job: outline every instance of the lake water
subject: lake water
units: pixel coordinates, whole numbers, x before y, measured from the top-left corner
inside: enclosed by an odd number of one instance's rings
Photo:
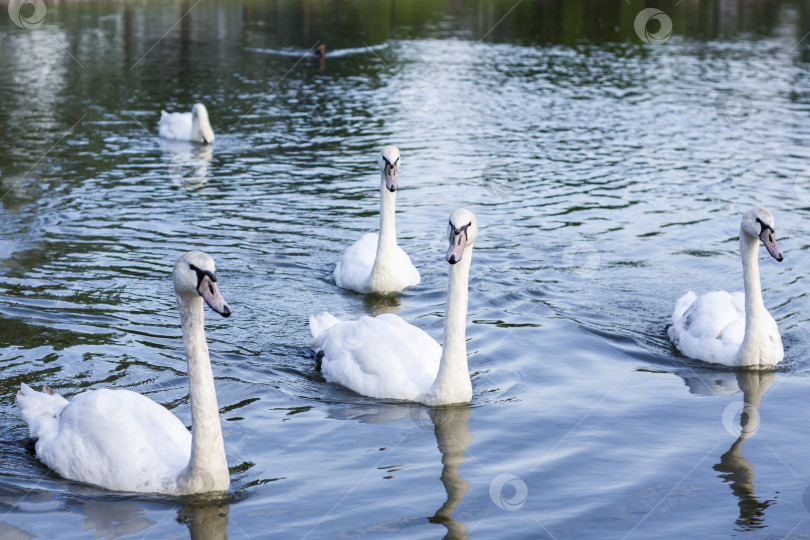
[[[192,3],[48,3],[41,27],[30,3],[16,22],[0,8],[0,505],[1,538],[324,538],[347,537],[722,538],[810,537],[810,313],[804,269],[810,268],[810,19],[805,2],[664,2],[638,34],[634,25],[642,3],[540,2],[294,2],[274,4],[204,0]],[[201,248],[216,259],[220,286],[234,313],[227,321],[207,313],[207,329],[232,480],[231,492],[217,500],[109,493],[58,478],[22,448],[28,434],[13,401],[21,382],[50,385],[66,396],[111,385],[145,393],[190,423],[185,361],[170,272],[179,254]],[[393,311],[441,340],[448,267],[444,261],[446,216],[457,206],[474,210],[481,227],[472,264],[467,339],[474,395],[470,406],[435,409],[365,398],[323,381],[309,349],[308,315],[325,309],[344,319]],[[742,289],[737,237],[741,213],[755,203],[773,211],[783,263],[759,253],[764,299],[784,335],[785,361],[775,372],[736,372],[685,359],[668,342],[665,329],[675,301],[685,290]],[[397,222],[399,242],[422,272],[422,284],[395,298],[367,298],[335,288],[330,273],[340,253],[362,234],[378,228],[377,151],[391,143],[402,150]],[[209,150],[156,138],[160,110],[184,111],[197,101],[206,103],[217,138]],[[322,40],[330,53],[321,63],[307,52]]]

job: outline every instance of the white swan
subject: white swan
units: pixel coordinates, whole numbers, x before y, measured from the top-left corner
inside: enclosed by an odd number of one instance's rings
[[[159,122],[159,136],[170,139],[184,140],[208,144],[214,142],[215,136],[211,127],[206,107],[202,104],[197,103],[193,106],[190,113],[168,113],[165,111],[161,111],[161,118]]]
[[[381,195],[380,234],[367,234],[362,237],[343,254],[336,266],[334,272],[335,283],[342,288],[364,293],[396,293],[420,283],[420,275],[403,249],[398,246],[396,241],[395,208],[398,169],[400,165],[400,152],[395,146],[386,146],[382,150],[378,160],[381,173],[380,191]]]
[[[365,316],[356,321],[341,322],[327,312],[310,317],[310,328],[313,336],[312,345],[315,350],[322,351],[321,370],[327,381],[338,383],[366,396],[422,402],[427,405],[439,405],[470,402],[472,395],[472,388],[468,370],[465,333],[468,296],[468,278],[473,246],[478,230],[474,213],[460,208],[451,214],[448,230],[450,246],[445,259],[451,264],[444,332],[444,348],[425,332],[393,314],[383,314],[373,318]]]
[[[782,342],[776,322],[766,309],[762,297],[757,256],[759,241],[763,242],[770,255],[778,261],[784,260],[774,238],[774,221],[770,212],[762,207],[754,207],[743,214],[740,230],[740,245],[745,291],[731,294],[725,291],[714,291],[698,297],[691,290],[677,300],[668,334],[672,342],[685,356],[728,366],[771,367],[782,361],[784,355]]]
[[[207,254],[192,250],[178,260],[173,270],[174,286],[181,317],[184,342],[187,354],[192,427],[191,434],[179,419],[161,405],[138,393],[121,389],[105,389],[83,392],[69,402],[46,386],[38,393],[23,383],[16,399],[32,439],[36,439],[35,451],[40,460],[63,477],[113,490],[179,495],[227,490],[230,484],[211,365],[204,330],[203,299],[216,312],[226,317],[230,315],[230,309],[218,290],[214,262]]]

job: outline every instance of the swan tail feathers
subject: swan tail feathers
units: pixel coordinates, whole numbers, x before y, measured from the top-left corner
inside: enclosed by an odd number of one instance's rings
[[[309,320],[310,328],[313,338],[317,338],[331,327],[339,322],[339,320],[324,310],[320,315],[312,315]]]
[[[36,391],[22,382],[21,387],[16,396],[16,402],[21,412],[23,420],[28,424],[31,437],[35,438],[39,436],[38,431],[38,427],[41,423],[38,419],[55,419],[64,407],[68,404],[67,400],[46,385],[41,393]]]
[[[675,307],[672,318],[672,324],[676,324],[682,317],[686,311],[694,302],[697,298],[697,296],[694,292],[690,290],[676,301]]]

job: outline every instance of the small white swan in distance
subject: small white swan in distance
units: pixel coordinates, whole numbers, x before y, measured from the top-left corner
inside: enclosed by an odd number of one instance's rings
[[[168,113],[165,111],[161,111],[161,118],[159,122],[159,136],[170,139],[182,140],[210,144],[214,141],[215,136],[210,124],[208,113],[206,107],[202,104],[198,103],[193,106],[191,113]]]
[[[451,264],[444,332],[444,347],[440,345],[425,332],[393,314],[384,314],[374,317],[365,316],[356,321],[340,321],[328,313],[310,317],[313,350],[322,351],[321,368],[326,380],[340,384],[366,396],[421,402],[427,405],[439,405],[470,402],[472,394],[466,351],[466,319],[468,299],[468,279],[473,247],[478,231],[474,213],[460,208],[451,214],[448,228],[449,246],[445,259]]]
[[[192,427],[191,434],[179,419],[161,405],[138,393],[122,389],[103,389],[79,393],[70,403],[47,386],[39,393],[23,383],[16,399],[23,419],[28,425],[38,458],[63,477],[112,490],[180,495],[226,491],[230,483],[213,377],[205,335],[203,300],[216,312],[228,318],[232,312],[219,292],[213,259],[202,251],[191,251],[182,256],[175,265],[173,273],[174,287],[179,308],[187,357]]]
[[[774,221],[770,212],[762,207],[754,207],[743,214],[740,230],[740,248],[743,270],[745,292],[714,291],[698,297],[691,290],[677,300],[668,334],[674,345],[686,356],[708,362],[727,365],[766,368],[778,364],[784,357],[783,346],[776,322],[764,306],[762,297],[758,261],[758,249],[760,239],[772,257],[781,262],[783,258],[777,246],[774,234]]]
[[[335,267],[334,274],[335,283],[340,287],[362,293],[396,293],[420,283],[420,275],[403,249],[398,246],[396,240],[395,213],[396,191],[398,187],[398,171],[400,164],[400,152],[395,146],[387,146],[382,149],[378,162],[381,173],[380,190],[381,196],[380,235],[370,233],[363,236],[344,253]]]

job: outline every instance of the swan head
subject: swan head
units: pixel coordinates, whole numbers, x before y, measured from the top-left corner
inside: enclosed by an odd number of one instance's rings
[[[215,136],[211,127],[206,107],[202,104],[198,103],[192,107],[192,135],[195,140],[207,144],[211,144],[214,140]]]
[[[179,258],[174,267],[173,276],[175,293],[180,297],[199,296],[216,312],[225,317],[230,316],[231,311],[226,301],[219,292],[214,261],[208,254],[200,251],[190,251]]]
[[[750,209],[744,214],[741,224],[741,233],[753,238],[757,238],[762,241],[770,255],[778,261],[782,261],[783,257],[777,245],[775,238],[775,225],[773,216],[768,210],[762,207],[755,207]]]
[[[401,163],[400,158],[400,153],[397,147],[388,145],[383,148],[378,159],[378,164],[384,179],[386,189],[391,192],[396,192],[398,185],[398,180],[397,176],[399,167]]]
[[[450,215],[448,227],[448,238],[450,245],[446,255],[446,260],[451,264],[455,264],[461,260],[466,246],[472,246],[477,237],[477,223],[475,215],[471,211],[464,209],[457,209]]]

